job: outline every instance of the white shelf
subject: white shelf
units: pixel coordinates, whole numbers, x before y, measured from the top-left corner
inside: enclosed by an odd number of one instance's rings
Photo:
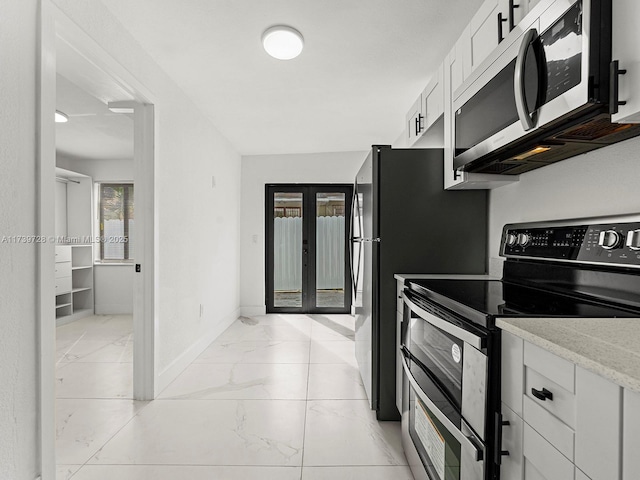
[[[71,291],[56,295],[56,325],[62,325],[93,314],[94,313],[93,282],[93,249],[92,245],[72,245],[70,247],[70,258],[65,261],[71,260],[71,278],[72,287]]]

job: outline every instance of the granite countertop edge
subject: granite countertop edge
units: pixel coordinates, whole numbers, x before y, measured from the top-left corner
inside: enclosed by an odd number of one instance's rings
[[[579,330],[574,319],[552,318],[520,318],[516,319],[500,318],[496,320],[496,326],[575,364],[593,372],[623,387],[640,393],[640,341],[636,346],[624,347],[624,336],[631,334],[636,338],[640,338],[640,319],[588,319],[593,324],[598,324],[598,328],[589,331],[589,325]],[[620,334],[620,343],[615,337]],[[606,331],[608,339],[601,333]]]

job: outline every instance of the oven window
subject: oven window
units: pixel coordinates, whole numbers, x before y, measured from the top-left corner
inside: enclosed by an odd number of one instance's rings
[[[444,394],[446,398],[459,412],[461,408],[462,392],[463,346],[463,341],[441,330],[420,318],[411,318],[409,326],[410,330],[410,341],[409,350],[413,356],[422,366],[430,378]]]
[[[410,389],[409,432],[418,453],[429,475],[432,480],[460,480],[460,473],[461,445],[455,438],[433,414],[430,409],[423,404],[412,389]]]
[[[546,103],[561,95],[577,85],[581,82],[582,42],[582,2],[578,1],[575,5],[570,8],[558,21],[544,32],[540,37],[546,61],[547,79]]]
[[[459,155],[504,129],[508,126],[519,120],[515,102],[514,85],[513,87],[516,60],[514,59],[471,98],[455,113],[455,155]]]

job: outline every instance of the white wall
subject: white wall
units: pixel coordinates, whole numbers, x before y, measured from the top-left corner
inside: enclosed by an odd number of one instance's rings
[[[155,144],[156,164],[156,224],[158,243],[157,327],[156,346],[161,385],[169,381],[236,318],[239,312],[239,254],[240,156],[209,120],[137,43],[99,0],[54,0],[55,4],[85,31],[154,95],[156,121]],[[211,178],[216,175],[216,187],[212,188]],[[204,304],[203,317],[199,316],[200,304]]]
[[[92,177],[94,182],[107,181],[124,182],[129,181],[133,181],[134,173],[134,168],[133,159],[116,159],[112,160],[94,159],[78,159],[57,155],[56,160],[56,166]]]
[[[0,479],[34,479],[39,469],[36,454],[37,437],[36,344],[36,248],[34,243],[0,243]],[[37,0],[23,0],[19,1],[2,2],[2,14],[0,18],[0,57],[2,64],[0,78],[0,164],[0,237],[15,235],[34,235],[36,226],[36,150],[35,146],[36,126],[36,74],[36,36]]]
[[[265,310],[265,185],[273,183],[352,183],[359,168],[366,158],[367,151],[330,153],[247,156],[242,156],[242,211],[241,234],[241,301],[243,315],[263,314]]]
[[[236,317],[239,307],[239,242],[240,156],[212,124],[151,59],[98,0],[53,0],[65,13],[153,93],[156,106],[157,206],[156,223],[159,240],[157,332],[158,366],[162,370],[182,356],[186,361],[197,353],[193,346],[218,334]],[[36,249],[34,244],[0,244],[0,406],[0,479],[33,480],[39,472],[37,445],[37,360],[36,308],[38,301],[36,287]],[[0,161],[2,168],[0,180],[0,235],[34,235],[36,226],[36,40],[38,36],[38,0],[4,1],[0,24],[0,56],[2,63],[0,82]],[[216,175],[218,186],[214,191],[211,187],[211,175]],[[200,302],[205,303],[203,319],[198,316]]]
[[[640,196],[638,189],[640,182],[640,170],[638,166],[638,151],[640,151],[640,138],[636,138],[529,172],[520,176],[520,181],[491,191],[490,196],[489,221],[489,243],[492,273],[499,274],[498,268],[502,264],[497,260],[502,229],[504,223],[613,215],[640,212]]]
[[[134,265],[94,265],[94,305],[96,314],[133,314],[133,287]]]

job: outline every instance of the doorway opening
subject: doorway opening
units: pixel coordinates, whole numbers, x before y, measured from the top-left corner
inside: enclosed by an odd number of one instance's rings
[[[352,291],[350,272],[349,245],[350,217],[353,187],[347,184],[274,184],[266,186],[266,295],[267,313],[350,313]]]

